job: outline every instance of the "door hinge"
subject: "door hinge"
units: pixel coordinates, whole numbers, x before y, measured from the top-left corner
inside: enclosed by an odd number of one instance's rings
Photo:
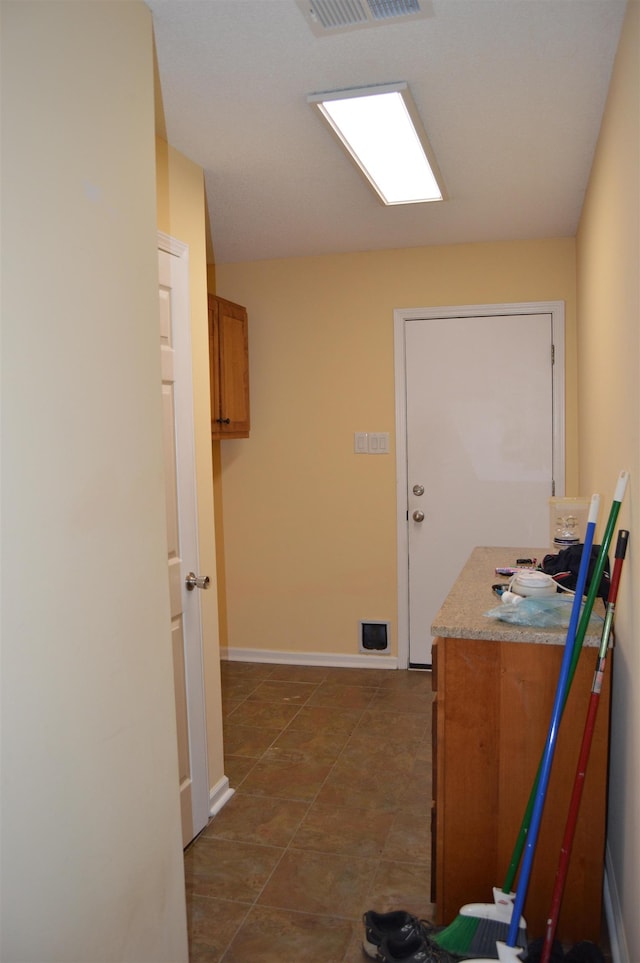
[[[555,363],[555,346],[552,342],[551,347],[551,361],[552,367]]]

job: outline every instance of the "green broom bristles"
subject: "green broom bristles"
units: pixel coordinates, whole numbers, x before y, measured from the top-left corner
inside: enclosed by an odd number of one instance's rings
[[[448,926],[431,937],[440,947],[455,955],[464,956],[473,942],[479,923],[479,918],[470,916],[458,915]]]
[[[472,958],[478,957],[498,959],[497,945],[497,941],[506,941],[510,924],[500,919],[459,914],[450,925],[429,937],[437,946],[454,956]],[[527,935],[525,927],[520,925],[516,943],[521,949],[527,946]]]

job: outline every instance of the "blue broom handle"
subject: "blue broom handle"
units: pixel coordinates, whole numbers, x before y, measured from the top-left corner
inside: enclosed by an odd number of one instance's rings
[[[571,667],[574,646],[568,631],[564,650],[562,664],[540,770],[540,776],[519,880],[506,943],[513,948],[516,944],[520,920],[525,902],[550,774],[564,700],[565,691]],[[603,561],[608,552],[614,527],[628,478],[628,472],[621,472],[618,481],[605,534],[600,551],[600,556]],[[573,606],[579,609],[582,599],[577,585]],[[586,605],[582,620],[586,626],[590,614]],[[590,590],[588,600],[592,605],[596,594]],[[592,579],[591,589],[597,590],[596,580]],[[585,554],[584,550],[580,568],[582,570]],[[587,564],[591,559],[587,556]]]
[[[575,646],[582,599],[584,592],[600,503],[600,495],[594,494],[591,500],[573,601],[565,644]],[[532,814],[541,775],[542,760],[541,758],[535,777],[502,890],[506,894],[511,892],[518,867],[520,862],[531,823]],[[570,669],[564,688],[563,710],[571,686],[572,676]]]

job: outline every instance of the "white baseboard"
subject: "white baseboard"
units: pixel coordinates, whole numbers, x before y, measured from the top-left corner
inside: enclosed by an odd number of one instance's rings
[[[220,652],[221,659],[229,661],[235,661],[282,664],[353,668],[398,669],[398,660],[396,656],[369,654],[363,654],[345,655],[337,653],[297,653],[277,650],[245,649],[229,647],[221,647]]]
[[[225,776],[220,779],[216,785],[210,788],[209,795],[209,814],[212,818],[219,812],[236,791],[229,786],[229,778]]]
[[[605,913],[609,934],[611,953],[613,963],[631,963],[631,958],[627,944],[618,889],[609,848],[607,844],[605,854],[605,866],[603,896]]]

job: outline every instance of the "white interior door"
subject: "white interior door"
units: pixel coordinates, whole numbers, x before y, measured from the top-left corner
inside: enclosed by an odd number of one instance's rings
[[[408,662],[413,665],[431,665],[431,623],[473,548],[478,545],[533,547],[547,545],[549,526],[548,498],[554,493],[554,435],[553,316],[551,312],[523,313],[405,319],[403,324],[406,404],[406,541],[408,557]]]
[[[159,250],[159,284],[160,332],[168,546],[168,562],[174,671],[183,844],[187,845],[206,825],[208,818],[208,785],[200,602],[198,590],[187,590],[185,579],[189,572],[198,573],[198,547],[193,428],[193,406],[187,248],[171,239],[164,239],[164,246],[174,251]]]

